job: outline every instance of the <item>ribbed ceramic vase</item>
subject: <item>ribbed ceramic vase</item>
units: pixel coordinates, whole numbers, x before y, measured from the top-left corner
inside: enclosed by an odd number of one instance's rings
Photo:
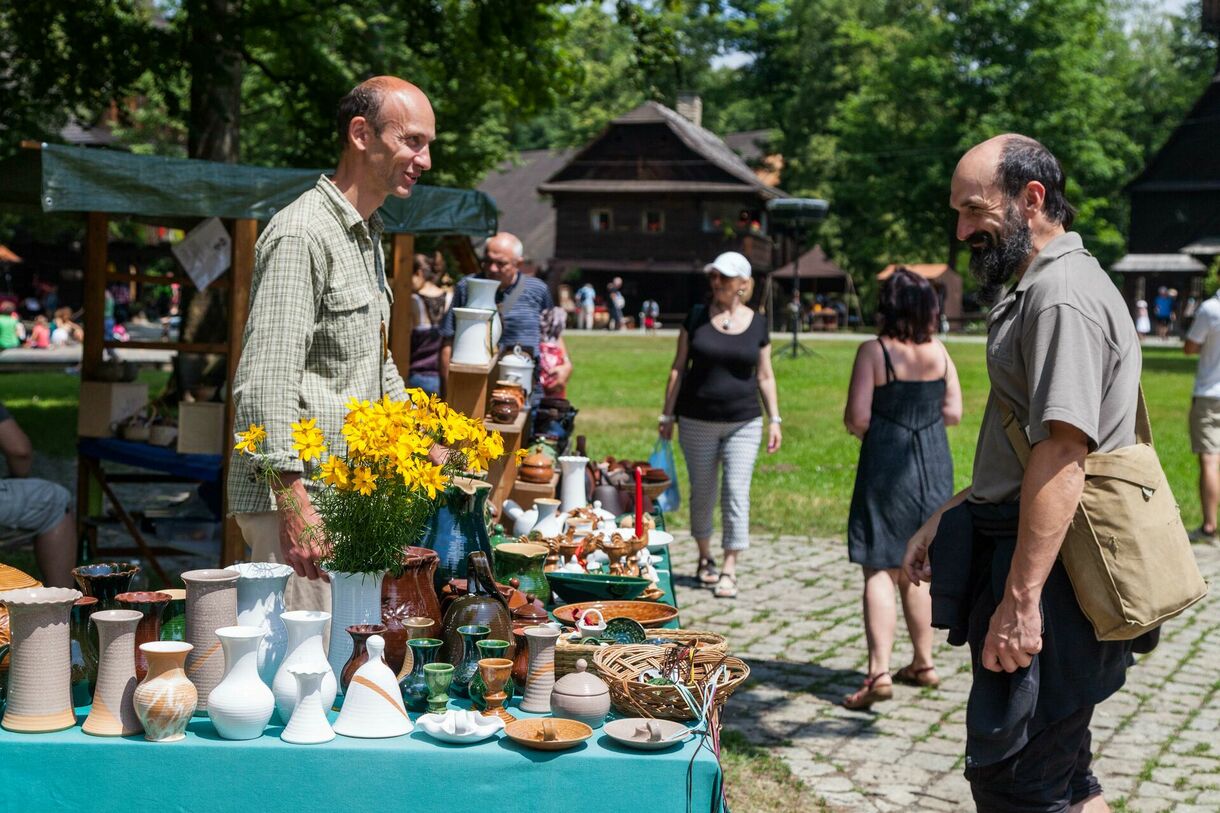
[[[579,456],[562,456],[557,459],[561,467],[560,501],[561,499],[560,512],[565,513],[574,509],[585,507],[588,503],[586,488],[585,470],[589,461],[587,457]]]
[[[346,573],[327,570],[331,585],[332,602],[328,660],[335,675],[341,675],[344,667],[351,655],[353,647],[352,640],[346,632],[346,627],[363,624],[381,624],[381,596],[384,573]]]
[[[11,731],[30,733],[57,731],[73,726],[76,720],[72,704],[71,687],[69,620],[73,604],[82,594],[76,589],[36,587],[0,592],[0,602],[8,608],[11,639],[10,664],[8,675],[8,699],[0,725]]]
[[[98,664],[98,654],[96,646],[96,634],[92,632],[90,625],[90,617],[97,606],[97,598],[82,595],[72,606],[70,619],[70,658],[72,703],[74,707],[82,707],[90,705],[96,683]]]
[[[186,639],[193,647],[186,660],[186,674],[196,686],[198,696],[197,715],[206,714],[209,693],[218,685],[224,674],[224,659],[220,641],[216,634],[216,629],[236,625],[236,591],[237,573],[221,569],[203,569],[184,572],[181,577],[186,586]]]
[[[279,719],[282,724],[288,723],[296,703],[298,690],[297,680],[292,673],[293,669],[324,672],[319,687],[320,701],[326,709],[332,708],[337,692],[337,677],[330,668],[323,645],[323,633],[331,617],[329,613],[318,611],[291,611],[280,615],[288,633],[288,642],[284,659],[273,680],[272,687]]]
[[[162,615],[173,598],[166,593],[141,591],[118,594],[115,598],[116,606],[140,612],[142,617],[137,627],[135,641],[136,674],[137,680],[143,680],[147,673],[148,665],[145,655],[140,646],[145,643],[160,640]]]
[[[284,592],[289,578],[294,571],[288,565],[263,562],[233,564],[226,569],[238,572],[237,591],[237,625],[259,628],[266,633],[259,646],[258,655],[258,672],[264,683],[270,686],[283,659],[287,644],[287,631],[280,617],[284,612]]]
[[[287,666],[287,670],[295,679],[297,686],[297,693],[290,719],[281,735],[283,741],[298,744],[319,744],[335,739],[335,734],[327,717],[321,694],[322,683],[327,674],[334,675],[329,669]]]
[[[520,707],[523,711],[541,713],[550,713],[550,697],[555,681],[555,648],[560,632],[552,627],[546,626],[526,627],[525,634],[529,649],[529,663],[524,694]]]
[[[148,664],[148,673],[135,690],[134,701],[136,712],[144,729],[146,739],[155,742],[175,742],[185,738],[185,731],[197,705],[197,692],[194,685],[186,676],[184,668],[185,660],[192,647],[189,643],[174,641],[153,641],[139,646]]]
[[[403,736],[413,729],[402,699],[394,673],[385,662],[383,657],[385,642],[381,635],[370,635],[365,644],[369,658],[353,675],[344,695],[344,703],[334,726],[335,733],[348,737],[363,738],[385,738]]]
[[[271,690],[262,680],[258,672],[258,658],[259,644],[265,633],[259,627],[231,626],[217,629],[216,634],[224,650],[225,672],[223,679],[210,693],[208,699],[208,714],[218,734],[227,740],[248,740],[260,737],[275,710],[275,699]]]
[[[82,728],[84,733],[99,736],[123,736],[140,733],[144,730],[134,707],[134,692],[138,682],[135,673],[135,646],[136,628],[144,616],[138,610],[104,610],[92,613],[91,620],[98,630],[99,642],[99,662],[98,677],[91,710]]]

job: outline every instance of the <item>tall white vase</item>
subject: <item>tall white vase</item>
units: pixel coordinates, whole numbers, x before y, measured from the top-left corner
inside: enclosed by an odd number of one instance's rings
[[[270,687],[283,659],[288,640],[287,630],[280,617],[284,612],[284,591],[289,577],[294,572],[290,566],[282,564],[257,562],[236,564],[226,568],[239,574],[237,585],[237,625],[262,629],[266,634],[259,644],[258,655],[258,673],[264,683]]]
[[[275,709],[275,696],[258,674],[258,646],[265,633],[259,628],[242,626],[220,627],[216,632],[224,652],[225,672],[223,679],[210,693],[208,699],[208,713],[217,732],[222,738],[230,740],[250,740],[261,736]]]
[[[329,650],[327,655],[329,663],[335,675],[341,675],[344,668],[353,651],[353,641],[346,632],[346,628],[353,625],[382,623],[381,610],[381,592],[384,573],[344,573],[327,570],[330,579],[332,600]]]
[[[466,308],[490,311],[489,334],[491,351],[494,352],[502,334],[502,326],[495,298],[500,283],[496,280],[468,277],[466,281],[468,294]]]
[[[365,641],[369,659],[354,674],[344,698],[344,704],[334,725],[334,732],[347,737],[366,738],[384,738],[402,736],[411,732],[413,728],[402,699],[401,690],[393,672],[382,658],[386,641],[379,635],[372,635]]]
[[[537,521],[530,530],[530,532],[537,531],[544,537],[552,537],[560,535],[563,531],[562,516],[557,512],[560,507],[560,501],[550,498],[537,498],[534,503],[537,514]]]
[[[289,671],[296,681],[297,687],[297,695],[292,714],[281,736],[282,741],[298,744],[317,744],[327,742],[335,738],[335,734],[329,722],[322,702],[321,689],[327,670],[304,667],[289,667]]]
[[[576,508],[583,508],[588,504],[586,490],[585,469],[589,461],[587,457],[579,456],[562,456],[557,459],[561,467],[560,504],[560,511],[564,513]]]
[[[456,363],[478,365],[488,365],[491,358],[487,341],[487,326],[491,312],[484,310],[468,308],[452,308],[455,318],[455,331],[451,362]]]
[[[323,634],[332,614],[320,611],[292,611],[281,614],[281,618],[287,629],[288,639],[285,657],[273,680],[272,688],[280,721],[283,725],[289,723],[297,698],[297,681],[292,673],[293,669],[325,671],[319,686],[321,702],[328,710],[333,704],[337,693],[338,681],[327,659],[323,643]]]

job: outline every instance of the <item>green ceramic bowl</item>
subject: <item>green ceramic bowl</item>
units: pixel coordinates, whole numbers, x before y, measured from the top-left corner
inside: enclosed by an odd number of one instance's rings
[[[576,573],[566,573],[555,571],[545,574],[553,592],[566,604],[589,601],[606,600],[630,600],[638,598],[648,587],[650,583],[648,579],[637,577]]]

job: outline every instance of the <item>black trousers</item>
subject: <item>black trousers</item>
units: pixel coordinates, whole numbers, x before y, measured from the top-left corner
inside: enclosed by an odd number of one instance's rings
[[[1004,760],[987,766],[967,768],[965,772],[979,813],[1066,813],[1070,806],[1101,793],[1101,786],[1091,770],[1091,735],[1089,727],[1094,707],[1088,706],[1048,726],[1031,738],[1021,750]]]

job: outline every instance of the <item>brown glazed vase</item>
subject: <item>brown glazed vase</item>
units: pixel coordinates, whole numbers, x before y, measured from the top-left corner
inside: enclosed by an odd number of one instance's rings
[[[525,634],[525,626],[518,625],[513,627],[512,633],[515,649],[511,674],[513,682],[519,691],[524,693],[525,682],[528,675],[529,657],[528,644]]]
[[[512,621],[508,603],[497,589],[486,554],[481,551],[473,551],[468,558],[467,592],[450,603],[445,614],[440,638],[445,642],[437,658],[438,662],[446,662],[456,666],[462,663],[465,653],[465,641],[458,629],[465,626],[478,625],[489,627],[491,632],[487,637],[508,641],[512,633]]]
[[[8,608],[11,637],[11,661],[8,677],[8,699],[0,725],[11,731],[30,733],[58,731],[75,725],[76,719],[71,699],[69,622],[72,605],[82,594],[75,589],[36,587],[0,592],[0,602]]]
[[[439,564],[439,556],[436,551],[421,547],[410,546],[405,549],[406,553],[402,574],[397,577],[387,574],[382,583],[382,619],[387,631],[383,634],[386,644],[384,660],[396,674],[403,674],[406,654],[408,635],[406,620],[412,617],[427,617],[433,620],[434,626],[415,637],[438,637],[441,630],[442,612],[433,581]]]
[[[143,728],[135,709],[134,694],[138,682],[135,675],[135,643],[136,629],[143,616],[138,610],[101,610],[92,614],[91,621],[97,627],[99,636],[99,665],[97,683],[90,712],[82,727],[84,733],[99,736],[124,736],[143,732]]]
[[[162,615],[172,599],[171,595],[159,592],[142,591],[117,594],[114,600],[119,608],[138,611],[143,615],[137,627],[135,637],[136,678],[142,681],[147,674],[148,664],[145,653],[141,648],[142,644],[160,640]]]
[[[340,676],[341,690],[346,696],[347,689],[357,670],[367,662],[368,656],[366,645],[368,638],[374,635],[384,636],[386,632],[386,624],[362,624],[345,627],[352,640],[353,646],[352,654],[344,666]]]
[[[239,577],[237,572],[220,569],[201,569],[184,572],[181,577],[186,586],[186,642],[193,646],[186,659],[186,675],[196,687],[198,700],[196,715],[206,714],[207,696],[222,680],[224,673],[224,658],[220,642],[214,631],[224,626],[237,626],[237,597],[236,584]]]

